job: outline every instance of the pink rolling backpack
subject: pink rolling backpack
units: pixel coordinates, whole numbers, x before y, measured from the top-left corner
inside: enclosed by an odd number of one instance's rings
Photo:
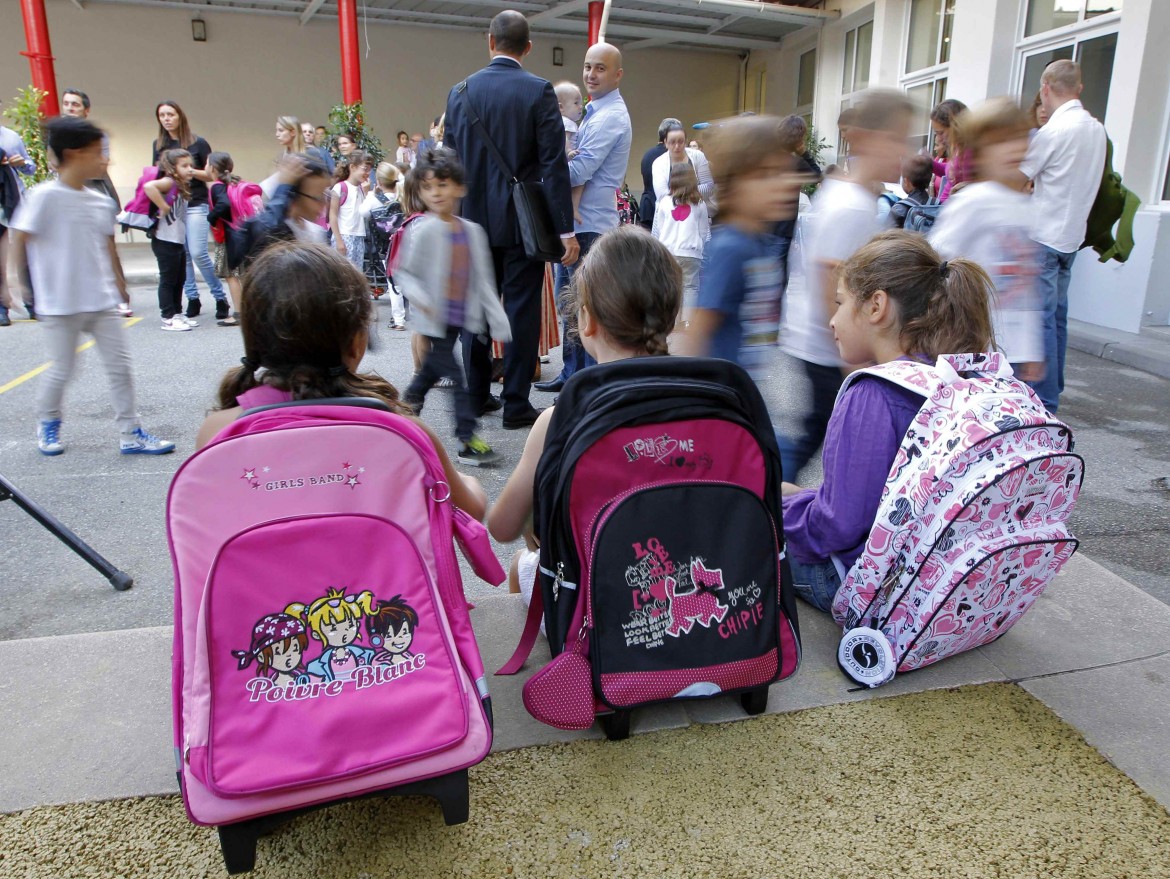
[[[764,403],[752,379],[738,366],[721,360],[674,357],[642,357],[597,366],[577,373],[561,392],[536,475],[534,520],[540,543],[540,573],[522,643],[501,674],[518,672],[534,646],[543,616],[553,659],[524,685],[524,705],[532,716],[559,729],[586,729],[597,719],[610,739],[628,736],[631,709],[648,704],[735,694],[749,714],[764,711],[770,684],[793,675],[799,663],[800,646],[790,574],[784,554],[779,453]]]
[[[1015,378],[1002,354],[945,355],[932,366],[900,360],[856,372],[845,380],[841,393],[860,375],[875,375],[927,398],[901,444],[885,486],[876,519],[863,552],[843,580],[833,602],[833,617],[844,630],[837,661],[847,676],[868,687],[880,687],[900,671],[912,670],[992,641],[1008,631],[1031,606],[1079,545],[1066,527],[1083,479],[1083,459],[1074,453],[1070,428],[1051,417],[1029,387]]]
[[[176,582],[173,664],[174,745],[181,791],[192,822],[218,826],[224,857],[230,873],[253,868],[256,838],[296,811],[366,794],[428,794],[439,798],[448,824],[467,820],[467,768],[483,760],[492,743],[491,705],[452,542],[456,537],[478,575],[496,585],[505,579],[483,526],[455,508],[433,443],[421,428],[372,401],[352,399],[288,403],[287,393],[263,386],[241,396],[241,406],[253,407],[186,462],[173,479],[167,505],[167,524]]]

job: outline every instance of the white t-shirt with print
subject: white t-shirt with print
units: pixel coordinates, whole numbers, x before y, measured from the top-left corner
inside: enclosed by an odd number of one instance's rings
[[[27,191],[13,218],[11,229],[28,234],[28,260],[38,313],[49,315],[65,315],[103,311],[115,307],[121,300],[115,281],[108,244],[114,233],[117,207],[109,197],[86,188],[75,189],[57,180],[39,184]]]
[[[842,363],[828,323],[832,316],[827,310],[825,294],[822,290],[823,264],[844,262],[881,230],[875,195],[860,184],[836,178],[826,178],[814,196],[808,215],[802,218],[801,245],[805,283],[802,291],[788,291],[780,346],[788,353],[803,360],[825,366],[838,366]]]
[[[997,344],[1012,363],[1038,362],[1045,360],[1042,333],[1043,309],[1036,287],[1040,256],[1039,248],[1030,236],[1035,205],[1028,196],[992,181],[968,184],[951,195],[930,231],[929,239],[944,259],[966,258],[975,261],[989,273],[996,289],[996,298],[990,304]]]
[[[364,197],[361,188],[346,181],[342,181],[332,187],[333,198],[338,201],[338,233],[345,236],[364,237],[366,233],[365,219],[362,215],[360,210]],[[345,200],[341,203],[342,191],[346,191]]]

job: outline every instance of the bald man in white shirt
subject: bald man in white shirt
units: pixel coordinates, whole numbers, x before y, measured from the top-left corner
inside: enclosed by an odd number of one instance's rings
[[[1106,138],[1104,127],[1085,110],[1079,99],[1083,87],[1079,64],[1061,59],[1047,66],[1041,78],[1041,102],[1049,117],[1048,122],[1035,134],[1020,171],[1034,183],[1032,239],[1042,246],[1043,258],[1036,286],[1044,304],[1045,376],[1031,385],[1050,412],[1056,413],[1064,384],[1064,366],[1067,337],[1068,288],[1072,263],[1084,240],[1088,216],[1100,185],[1105,162]]]

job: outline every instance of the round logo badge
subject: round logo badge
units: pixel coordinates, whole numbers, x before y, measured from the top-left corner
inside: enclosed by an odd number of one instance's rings
[[[896,670],[895,658],[887,638],[879,631],[866,627],[858,627],[848,631],[841,640],[838,650],[838,663],[842,670],[850,679],[863,686],[873,688],[883,685],[893,678]]]

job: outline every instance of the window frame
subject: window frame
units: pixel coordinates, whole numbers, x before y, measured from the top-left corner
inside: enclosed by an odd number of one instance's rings
[[[925,78],[924,74],[949,67],[950,57],[949,52],[946,60],[937,60],[933,63],[913,70],[906,70],[910,56],[910,43],[912,36],[913,0],[905,4],[904,33],[905,37],[900,76],[901,81]],[[937,59],[941,59],[943,46],[948,38],[943,22],[947,5],[958,0],[932,0],[940,17],[939,27],[933,57]],[[952,32],[949,38],[953,40],[953,9],[952,12]]]
[[[854,84],[858,81],[857,72],[857,64],[860,30],[868,26],[870,30],[870,64],[872,68],[873,35],[874,21],[872,17],[858,22],[842,32],[843,58],[843,65],[841,69],[841,92],[837,101],[837,113],[855,105],[861,97],[870,87],[869,71],[867,69],[865,83],[855,88]],[[837,144],[838,162],[844,162],[848,152],[848,144],[838,135]],[[853,34],[852,57],[849,53],[849,36]],[[844,78],[847,72],[852,74],[851,80],[847,83]]]
[[[950,55],[948,59],[907,73],[902,73],[899,77],[899,86],[904,93],[909,94],[911,90],[929,86],[932,98],[938,87],[938,82],[944,80],[949,81]],[[912,3],[907,3],[905,8],[903,28],[904,36],[901,66],[903,70],[909,62],[911,33]],[[925,149],[927,155],[934,156],[934,129],[929,123],[929,114],[933,109],[933,103],[927,110],[927,125]],[[941,47],[946,31],[941,22],[936,45],[935,58],[941,57]],[[935,0],[939,11],[944,11],[949,0]],[[952,40],[953,38],[953,18],[952,20]],[[945,99],[945,87],[942,95]]]
[[[1024,0],[1020,5],[1020,18],[1018,30],[1019,40],[1017,44],[1017,50],[1021,43],[1027,43],[1034,40],[1043,40],[1057,34],[1067,34],[1086,27],[1094,27],[1103,22],[1108,23],[1112,22],[1119,26],[1123,10],[1096,15],[1091,18],[1086,17],[1088,0],[1081,0],[1077,20],[1072,23],[1040,32],[1031,36],[1026,35],[1029,8],[1034,0]]]
[[[1081,17],[1076,23],[1060,27],[1029,37],[1023,37],[1027,22],[1028,2],[1021,4],[1017,33],[1019,37],[1015,47],[1012,78],[1014,93],[1025,106],[1034,98],[1034,94],[1024,95],[1023,91],[1028,59],[1035,55],[1067,47],[1072,47],[1074,59],[1081,43],[1120,32],[1121,12],[1103,14],[1089,19],[1083,17],[1088,0],[1082,0]]]

